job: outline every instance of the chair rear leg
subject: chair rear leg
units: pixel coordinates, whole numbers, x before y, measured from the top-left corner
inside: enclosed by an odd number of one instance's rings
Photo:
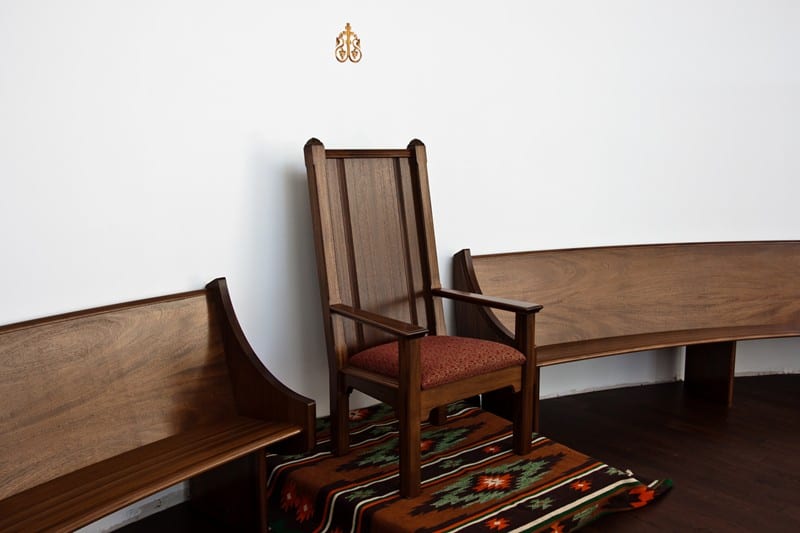
[[[429,418],[430,423],[437,426],[445,424],[447,420],[447,405],[437,407],[431,410]]]
[[[330,396],[331,424],[332,451],[335,456],[346,455],[349,451],[349,390],[343,378],[341,377],[336,380],[332,380]]]

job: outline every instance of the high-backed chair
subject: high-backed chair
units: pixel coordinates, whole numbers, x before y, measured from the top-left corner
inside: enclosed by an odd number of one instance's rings
[[[394,407],[399,420],[400,492],[405,498],[419,494],[421,477],[420,424],[431,413],[432,423],[444,423],[447,403],[510,386],[516,393],[513,440],[515,453],[524,454],[530,450],[534,395],[538,395],[534,339],[534,320],[538,305],[441,288],[434,236],[424,144],[416,139],[405,149],[379,150],[327,150],[318,139],[310,139],[305,147],[319,280],[329,363],[333,448],[338,456],[348,452],[349,391],[357,389]],[[484,340],[446,336],[442,297],[516,312],[516,347]]]

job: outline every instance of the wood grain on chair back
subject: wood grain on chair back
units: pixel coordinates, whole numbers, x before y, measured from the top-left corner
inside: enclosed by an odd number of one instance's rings
[[[534,301],[545,306],[537,319],[537,345],[542,346],[578,341],[647,333],[725,327],[738,327],[800,323],[800,242],[744,242],[622,246],[527,252],[478,256],[472,256],[472,264],[481,290],[486,294]],[[510,313],[497,312],[497,317],[513,332],[514,318]]]
[[[6,496],[107,458],[172,435],[188,427],[216,421],[235,411],[221,335],[216,318],[218,311],[208,299],[206,290],[123,304],[7,326],[0,328],[0,472],[0,499]]]
[[[325,321],[331,322],[328,305],[341,303],[421,326],[444,334],[441,302],[430,297],[430,288],[439,284],[428,191],[424,145],[415,140],[406,150],[325,150],[320,141],[312,140],[306,146],[306,163],[308,168],[317,254],[320,277]],[[334,335],[338,352],[351,352],[394,339],[373,329],[347,323],[335,329],[329,322],[326,326],[328,335]]]

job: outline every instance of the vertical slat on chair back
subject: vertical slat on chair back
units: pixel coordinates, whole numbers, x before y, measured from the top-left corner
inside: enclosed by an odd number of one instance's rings
[[[444,334],[440,301],[430,298],[430,288],[439,284],[435,253],[431,256],[430,250],[435,250],[427,185],[424,146],[416,140],[404,150],[325,150],[320,142],[311,140],[306,147],[306,152],[324,313],[327,321],[333,321],[326,310],[330,304],[341,303],[425,327]],[[334,336],[337,349],[351,353],[393,339],[373,328],[364,328],[348,321],[337,327],[327,323],[328,334]]]
[[[235,412],[235,408],[215,306],[208,300],[206,290],[187,293],[59,316],[0,328],[0,499],[82,467],[178,433],[183,429],[216,421]]]

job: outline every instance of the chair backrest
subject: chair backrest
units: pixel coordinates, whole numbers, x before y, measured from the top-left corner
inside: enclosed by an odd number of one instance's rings
[[[75,470],[175,434],[198,425],[214,423],[237,411],[229,376],[219,318],[222,312],[213,302],[206,289],[99,308],[0,327],[0,499]]]
[[[440,287],[427,175],[425,147],[419,140],[412,141],[406,149],[386,150],[327,150],[319,140],[311,139],[305,146],[318,269],[326,334],[331,362],[340,365],[346,357],[359,350],[393,339],[373,328],[367,328],[330,316],[329,305],[340,303],[425,327],[433,334],[446,334],[441,301],[431,296],[431,289]]]

